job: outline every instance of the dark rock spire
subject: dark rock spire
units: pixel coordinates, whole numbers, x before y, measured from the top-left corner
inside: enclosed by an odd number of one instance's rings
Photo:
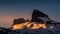
[[[48,15],[47,15],[42,12],[38,10],[34,9],[32,15],[31,23],[32,22],[42,22],[44,21],[38,18],[39,17],[48,17]]]

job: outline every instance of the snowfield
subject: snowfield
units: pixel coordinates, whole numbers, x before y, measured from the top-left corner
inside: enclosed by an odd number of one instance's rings
[[[42,29],[42,28],[35,30],[31,30],[25,29],[17,30],[13,30],[7,34],[60,34],[60,26],[55,26],[54,28],[50,29],[46,28],[48,29]]]

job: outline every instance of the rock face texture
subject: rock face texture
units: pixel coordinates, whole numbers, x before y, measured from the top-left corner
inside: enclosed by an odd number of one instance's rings
[[[33,9],[32,18],[31,17],[31,22],[43,23],[46,22],[51,23],[51,21],[49,17],[47,17],[49,16],[40,11],[36,9]],[[18,24],[24,23],[25,22],[30,20],[25,20],[24,18],[20,18],[18,19],[14,19],[13,24],[13,25]]]
[[[31,21],[29,21],[29,19],[28,20],[26,20],[23,18],[14,19],[14,21],[13,21],[13,25],[19,24],[19,26],[23,27],[24,29],[17,29],[17,30],[12,30],[12,28],[10,29],[10,28],[2,28],[2,27],[0,27],[0,34],[60,34],[60,22],[58,23],[58,22],[55,22],[52,20],[48,16],[49,16],[38,10],[34,9],[32,15]],[[40,28],[41,26],[40,25],[37,25],[37,23],[39,24],[39,23],[43,23],[44,24],[44,22],[46,22],[46,24],[44,25],[44,27],[45,27],[45,25],[47,26],[47,28]],[[36,28],[37,27],[38,29],[36,30],[34,29],[31,30],[31,29],[27,29],[27,27],[29,27],[32,28],[33,27],[33,28]],[[24,23],[23,25],[22,23]],[[59,25],[58,27],[57,25]],[[24,25],[25,27],[23,27]],[[34,23],[32,24],[32,23]],[[28,26],[26,27],[26,26]],[[54,23],[53,23],[54,22]],[[16,27],[16,26],[15,26]],[[33,26],[34,26],[34,27]],[[39,26],[39,27],[38,27]],[[43,26],[42,26],[43,27]]]
[[[13,25],[18,24],[24,23],[25,22],[24,18],[20,18],[18,19],[14,19],[13,24]]]
[[[47,15],[42,12],[38,10],[34,9],[32,15],[31,23],[32,22],[38,22],[43,23],[44,21],[48,21],[49,19],[48,15]]]

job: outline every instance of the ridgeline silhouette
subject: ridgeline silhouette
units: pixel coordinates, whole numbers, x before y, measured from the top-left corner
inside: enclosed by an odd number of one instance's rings
[[[48,17],[49,16],[40,11],[36,9],[33,9],[32,18],[31,16],[31,21],[29,20],[30,19],[26,20],[23,18],[14,19],[12,26],[18,24],[25,23],[26,22],[30,22],[30,23],[35,22],[39,24],[41,23],[45,23],[47,25],[48,23],[48,27],[53,26],[55,26],[59,24],[60,26],[60,22],[57,22],[52,20]],[[55,28],[51,30],[49,28],[49,31],[47,27],[46,30],[42,29],[38,29],[37,31],[33,30],[29,30],[25,29],[21,30],[14,30],[7,28],[1,28],[0,26],[0,34],[34,34],[38,33],[39,34],[43,34],[41,33],[46,34],[44,33],[48,34],[46,33],[51,34],[56,34],[54,33],[58,32],[58,34],[59,34],[60,31],[55,31],[53,30],[57,30]],[[58,30],[60,30],[59,27]],[[32,33],[32,32],[33,32],[34,33]]]

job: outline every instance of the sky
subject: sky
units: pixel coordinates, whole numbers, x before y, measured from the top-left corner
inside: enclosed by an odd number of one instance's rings
[[[60,13],[60,0],[0,0],[0,27],[9,27],[13,24],[13,20],[19,18],[31,19],[31,16],[34,8],[39,10],[48,15],[49,17],[50,18],[54,20],[55,21],[60,22],[60,15],[59,17]]]

